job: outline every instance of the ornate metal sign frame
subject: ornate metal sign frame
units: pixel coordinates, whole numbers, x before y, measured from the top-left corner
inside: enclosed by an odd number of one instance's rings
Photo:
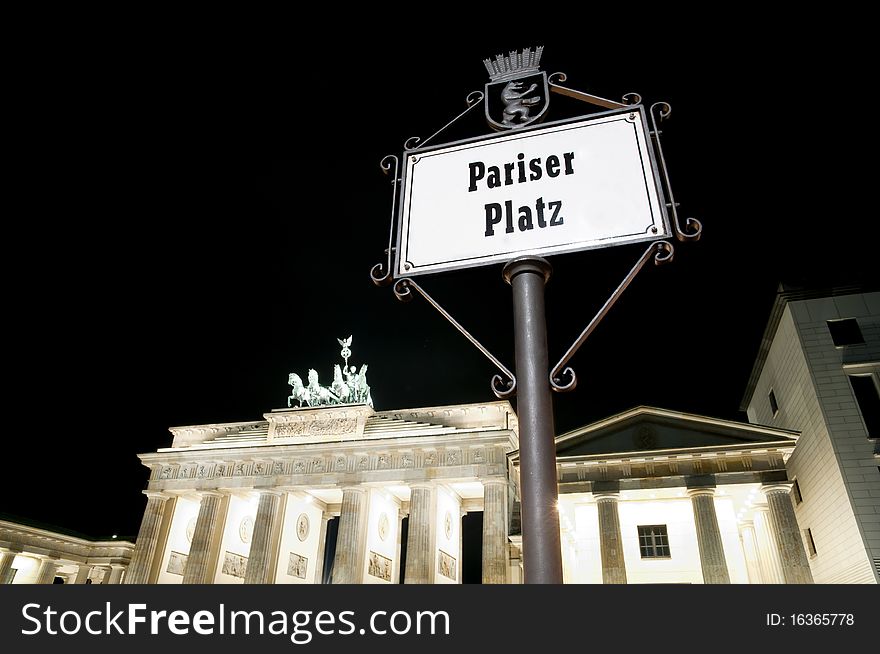
[[[434,145],[428,148],[417,147],[403,150],[403,162],[397,201],[398,207],[394,268],[397,277],[410,277],[465,269],[473,267],[502,263],[526,253],[522,251],[510,255],[498,254],[457,264],[444,264],[441,270],[433,268],[420,270],[405,259],[408,242],[405,232],[408,226],[405,200],[410,179],[408,173],[422,158],[440,150],[471,144],[487,144],[511,136],[512,130]],[[652,173],[653,181],[659,200],[662,228],[662,233],[645,235],[641,237],[628,239],[626,243],[611,242],[587,244],[580,242],[572,242],[549,248],[541,248],[540,256],[608,248],[617,245],[653,241],[668,237],[672,233],[661,181],[659,168],[650,142],[652,133],[648,125],[645,108],[641,103],[624,107],[541,124],[532,124],[516,129],[516,134],[541,134],[559,126],[584,124],[619,115],[625,116],[632,122],[639,121],[647,142],[648,167]]]
[[[395,243],[399,236],[399,215],[398,202],[404,180],[399,157],[390,153],[381,160],[380,167],[385,174],[391,176],[392,188],[391,210],[385,261],[374,265],[370,272],[373,283],[380,287],[391,285],[398,300],[408,303],[413,297],[412,291],[418,293],[487,358],[501,372],[492,377],[490,385],[494,394],[501,399],[508,399],[516,395],[516,378],[509,368],[488,351],[478,340],[408,275],[394,274],[400,259]],[[550,387],[557,392],[568,392],[576,388],[577,378],[573,369],[567,365],[644,266],[653,257],[656,266],[671,262],[674,256],[674,247],[669,240],[657,239],[649,245],[620,284],[550,372]],[[660,138],[662,133],[657,125],[670,118],[672,107],[663,101],[651,104],[648,110],[652,165],[659,179],[658,189],[663,199],[665,218],[677,240],[681,242],[698,241],[702,234],[702,224],[698,219],[688,217],[682,225],[678,212],[679,205],[675,200]],[[548,76],[548,84],[551,92],[613,111],[631,111],[642,106],[642,95],[631,92],[623,95],[619,102],[561,85],[568,80],[565,72],[556,72]],[[467,95],[465,109],[424,140],[417,136],[411,137],[403,143],[403,157],[411,156],[415,153],[429,151],[427,147],[434,139],[480,105],[484,99],[484,92],[474,91]],[[495,134],[490,134],[465,141],[491,139]],[[533,125],[530,129],[537,129],[544,126]],[[528,125],[517,129],[530,130]],[[583,116],[569,120],[583,120]]]
[[[652,241],[620,284],[554,367],[549,369],[544,298],[544,287],[553,269],[545,259],[532,255],[520,256],[505,264],[502,273],[505,281],[512,286],[516,376],[495,357],[410,277],[400,274],[400,253],[396,252],[395,235],[400,245],[400,225],[395,229],[402,186],[400,159],[395,155],[387,155],[380,164],[384,172],[392,174],[392,208],[385,262],[375,265],[370,272],[373,282],[379,286],[392,285],[397,300],[410,301],[415,290],[488,358],[501,372],[492,377],[491,386],[496,396],[503,399],[518,394],[524,575],[526,583],[562,583],[563,575],[557,503],[558,497],[554,418],[551,391],[566,392],[576,388],[577,377],[569,362],[651,258],[657,266],[672,261],[675,249],[666,236],[674,234],[679,241],[695,241],[701,237],[702,224],[691,217],[681,227],[660,140],[659,123],[670,116],[671,108],[665,101],[651,104],[648,113],[652,124],[647,139],[653,146],[650,156],[661,203],[665,203],[667,233]],[[488,104],[486,114],[492,128],[525,129],[540,118],[530,114],[537,83],[524,90],[525,82],[515,82],[536,74],[543,47],[533,51],[529,49],[484,61],[493,81],[507,81],[503,125],[491,119]],[[632,93],[623,96],[623,102],[613,101],[559,85],[567,79],[564,73],[553,73],[547,81],[552,92],[615,111],[638,112],[645,119],[640,95]],[[404,157],[418,156],[434,138],[477,106],[486,94],[472,91],[467,97],[465,110],[425,140],[413,136],[404,143]]]

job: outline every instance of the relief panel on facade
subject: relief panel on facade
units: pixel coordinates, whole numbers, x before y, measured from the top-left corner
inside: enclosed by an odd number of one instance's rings
[[[281,424],[277,424],[274,429],[274,434],[275,438],[305,436],[340,435],[352,433],[356,431],[357,427],[357,419],[347,418],[336,418],[328,420],[319,420],[307,422],[301,421]]]
[[[388,582],[391,582],[392,560],[377,553],[370,550],[369,557],[369,563],[368,574]]]
[[[308,538],[310,527],[309,519],[306,513],[301,513],[297,519],[296,526],[296,533],[298,538],[301,542],[304,541]]]
[[[222,570],[223,574],[229,575],[235,577],[244,578],[248,559],[244,556],[226,551],[225,554]]]
[[[188,555],[173,551],[171,551],[166,571],[171,574],[183,576],[185,570],[188,558]]]
[[[443,576],[455,581],[457,580],[457,573],[456,566],[457,562],[455,558],[441,550],[438,553],[438,572]]]
[[[294,552],[290,552],[287,570],[287,575],[302,579],[306,579],[308,559]]]
[[[254,520],[252,516],[245,516],[242,520],[239,526],[239,537],[242,543],[246,544],[250,543],[253,534],[254,524]]]

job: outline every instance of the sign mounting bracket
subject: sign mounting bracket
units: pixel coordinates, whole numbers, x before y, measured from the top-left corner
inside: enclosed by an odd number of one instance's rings
[[[568,392],[574,390],[577,384],[577,378],[573,369],[566,365],[589,337],[651,257],[653,253],[655,265],[661,265],[672,261],[674,254],[674,247],[667,241],[656,241],[651,243],[624,279],[556,365],[549,374],[550,387],[557,392]],[[569,382],[563,382],[562,376],[569,377]]]
[[[498,374],[494,375],[491,381],[491,387],[494,394],[500,399],[508,399],[514,396],[516,392],[516,379],[513,373],[493,355],[472,335],[445,310],[423,289],[414,280],[405,277],[397,280],[393,287],[395,297],[402,302],[409,302],[412,298],[411,288],[416,291],[488,359],[501,371],[504,377]]]
[[[637,93],[628,93],[623,96],[623,103],[607,99],[561,85],[557,83],[567,81],[567,75],[563,72],[555,72],[549,76],[548,80],[551,92],[566,96],[581,101],[598,106],[610,109],[624,108],[633,105],[640,104],[642,100],[641,96]]]

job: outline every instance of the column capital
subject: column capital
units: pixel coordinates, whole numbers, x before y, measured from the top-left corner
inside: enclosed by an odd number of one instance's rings
[[[789,494],[793,485],[791,482],[774,482],[772,483],[766,483],[761,485],[761,492],[766,496],[772,493],[782,493]]]
[[[206,489],[196,491],[196,492],[200,498],[207,497],[215,497],[222,498],[228,496],[227,492],[217,489]]]
[[[144,490],[143,493],[149,499],[158,499],[167,500],[172,498],[173,496],[165,492],[160,491],[148,490]]]
[[[741,530],[742,529],[755,529],[754,520],[743,520],[739,522]]]
[[[596,502],[613,500],[614,501],[619,501],[620,497],[620,492],[612,490],[605,490],[601,491],[594,491],[593,496]]]
[[[361,486],[344,486],[340,489],[344,492],[342,493],[349,492],[356,492],[362,494],[366,494],[368,489],[367,487]]]
[[[502,484],[506,486],[509,483],[507,479],[502,477],[493,477],[491,478],[482,479],[481,482],[484,486],[488,485],[497,484]]]
[[[53,562],[59,562],[61,558],[60,554],[52,552],[46,554],[34,553],[28,553],[27,555],[37,559],[42,562],[46,561]]]
[[[253,490],[257,492],[261,495],[267,495],[281,497],[287,492],[285,491],[278,490],[274,487],[272,488],[256,488]]]
[[[696,496],[705,496],[714,497],[716,493],[715,487],[699,487],[695,488],[688,488],[686,491],[687,495],[692,498]]]
[[[417,489],[435,490],[436,484],[431,481],[418,481],[407,484],[410,490]]]

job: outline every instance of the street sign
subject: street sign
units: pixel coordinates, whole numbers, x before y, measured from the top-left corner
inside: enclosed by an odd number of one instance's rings
[[[510,261],[524,255],[541,256],[658,239],[671,235],[643,107],[639,105],[574,119],[436,147],[404,151],[405,160],[395,267],[397,277],[411,276]]]
[[[577,386],[577,375],[568,363],[638,274],[651,260],[656,266],[670,262],[675,254],[670,235],[683,242],[700,240],[701,221],[688,217],[683,228],[670,184],[657,124],[671,116],[671,105],[655,101],[646,112],[638,93],[627,93],[619,102],[560,85],[567,80],[563,71],[547,75],[539,69],[543,46],[498,55],[483,62],[490,77],[484,92],[472,92],[466,97],[467,108],[428,138],[411,137],[404,145],[403,166],[397,155],[386,155],[379,165],[392,178],[393,196],[386,260],[371,267],[370,277],[377,286],[392,285],[396,298],[406,303],[418,293],[500,370],[491,380],[492,391],[502,400],[517,395],[521,470],[522,542],[525,583],[563,583],[557,484],[554,419],[551,392],[570,392]],[[553,269],[543,256],[638,242],[650,242],[634,266],[555,366],[550,368],[546,330],[544,288]],[[516,371],[508,369],[421,287],[415,276],[504,262],[502,277],[512,286]],[[499,134],[428,147],[428,143],[479,105],[483,99],[487,124]],[[611,110],[540,125],[549,110],[549,92]],[[463,287],[459,294],[473,294],[473,289]]]

